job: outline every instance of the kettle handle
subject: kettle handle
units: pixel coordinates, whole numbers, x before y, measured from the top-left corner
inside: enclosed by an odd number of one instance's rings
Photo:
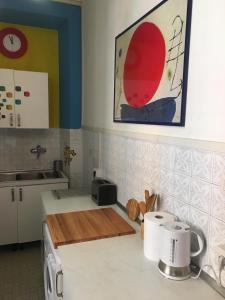
[[[204,246],[204,241],[202,237],[197,233],[193,231],[190,232],[194,234],[195,234],[197,238],[199,246],[199,250],[192,252],[191,253],[191,257],[195,257],[199,255],[203,250]]]

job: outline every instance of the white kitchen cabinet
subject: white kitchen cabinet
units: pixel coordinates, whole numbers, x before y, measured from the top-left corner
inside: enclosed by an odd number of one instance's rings
[[[68,189],[68,183],[53,183],[55,184],[32,185],[28,186],[6,187],[0,188],[0,245],[10,244],[15,243],[21,243],[33,241],[40,240],[42,235],[42,218],[41,201],[41,197],[40,193],[44,191],[56,190],[61,189]]]
[[[15,188],[11,187],[2,187],[4,188],[0,188],[0,245],[8,244],[17,243],[17,203],[15,197]]]
[[[18,203],[18,242],[21,243],[38,240],[40,240],[42,236],[42,219],[41,198],[40,193],[45,191],[61,189],[65,189],[69,187],[65,182],[60,184],[54,184],[38,185],[30,186],[18,187],[17,192],[17,196],[19,200]]]
[[[15,114],[14,95],[14,80],[13,71],[8,69],[0,69],[0,128],[6,128],[15,127]]]
[[[22,71],[6,69],[0,69],[0,127],[15,128],[49,128],[49,112],[48,89],[48,73],[34,72]]]

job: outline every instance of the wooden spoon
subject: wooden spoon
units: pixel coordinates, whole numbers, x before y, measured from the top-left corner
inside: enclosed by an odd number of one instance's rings
[[[128,215],[129,218],[134,221],[136,220],[140,213],[140,209],[138,201],[135,199],[130,199],[127,204],[126,207]]]

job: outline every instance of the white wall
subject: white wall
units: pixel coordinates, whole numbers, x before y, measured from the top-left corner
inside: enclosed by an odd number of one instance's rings
[[[161,1],[155,0],[84,0],[83,11],[83,36],[84,50],[83,57],[84,61],[83,88],[83,125],[93,127],[108,129],[121,130],[153,134],[221,142],[225,142],[225,128],[224,124],[225,112],[225,78],[224,74],[225,66],[225,40],[224,36],[225,20],[225,0],[201,0],[193,1],[193,8],[191,42],[189,69],[189,77],[186,116],[186,126],[178,128],[163,126],[124,124],[113,123],[113,101],[114,79],[114,50],[115,36]]]

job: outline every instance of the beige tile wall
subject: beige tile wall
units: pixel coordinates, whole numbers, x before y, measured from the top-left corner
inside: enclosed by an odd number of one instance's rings
[[[50,129],[46,130],[42,129],[0,129],[0,171],[17,170],[47,169],[52,169],[52,164],[54,159],[60,159],[60,129]],[[39,145],[47,149],[46,153],[41,155],[39,159],[37,159],[35,154],[30,153],[30,149],[35,147]]]

